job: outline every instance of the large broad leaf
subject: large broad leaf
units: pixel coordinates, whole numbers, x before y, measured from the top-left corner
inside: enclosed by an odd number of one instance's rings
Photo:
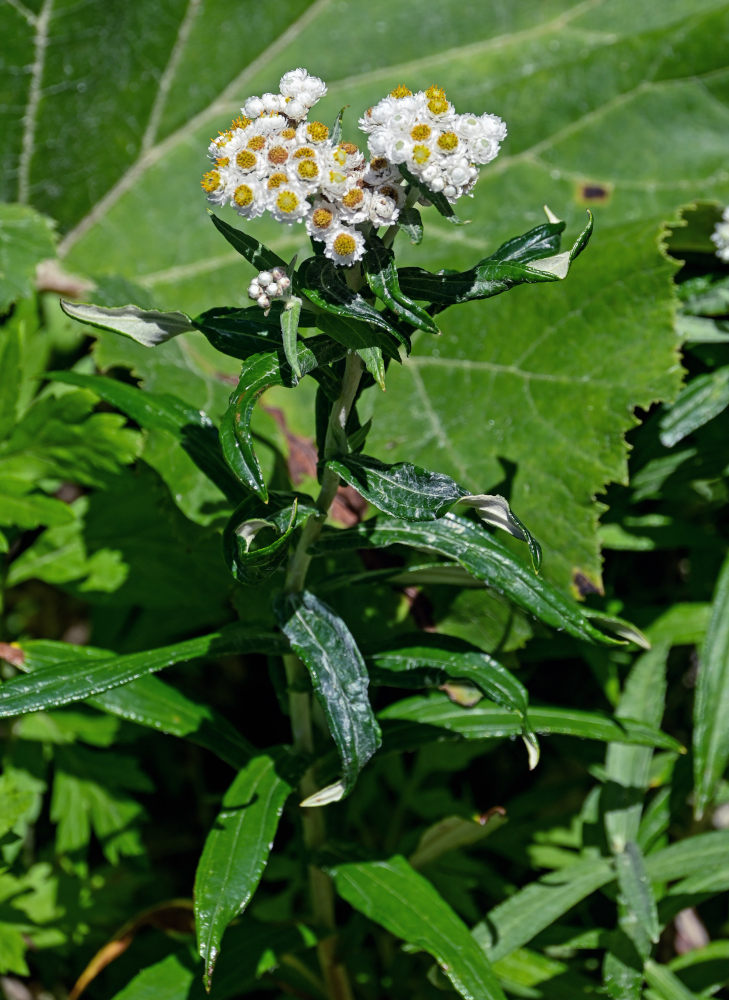
[[[36,268],[41,261],[55,256],[55,237],[51,221],[27,206],[0,204],[0,315],[6,312],[17,298],[30,295],[35,286]]]
[[[695,812],[700,817],[711,800],[729,759],[729,729],[726,724],[729,710],[729,557],[724,562],[715,589],[711,617],[702,648],[694,709],[694,750]]]
[[[286,0],[265,15],[245,8],[181,6],[152,24],[140,0],[112,13],[98,0],[84,7],[84,31],[75,31],[78,17],[57,1],[40,21],[9,4],[2,5],[0,29],[11,61],[34,70],[11,75],[13,96],[3,114],[2,182],[7,198],[19,196],[58,217],[67,235],[61,247],[71,267],[89,273],[118,271],[145,282],[162,308],[195,312],[232,299],[243,303],[247,264],[217,233],[192,188],[203,169],[206,144],[236,113],[246,95],[275,89],[281,72],[304,61],[330,85],[316,113],[326,122],[346,103],[345,138],[363,140],[353,127],[355,116],[402,80],[414,88],[441,82],[460,111],[495,111],[507,121],[510,134],[498,159],[483,170],[473,199],[456,207],[472,224],[456,230],[432,210],[422,210],[427,235],[420,247],[397,246],[401,265],[466,270],[509,237],[539,224],[545,199],[567,222],[568,233],[581,228],[585,204],[596,207],[596,237],[565,282],[520,290],[443,314],[444,337],[415,347],[426,363],[392,372],[377,443],[394,442],[398,458],[450,472],[472,490],[500,480],[500,456],[518,463],[512,501],[538,535],[549,539],[548,573],[566,581],[576,569],[596,583],[599,578],[593,497],[605,481],[625,476],[624,435],[634,406],[675,393],[677,382],[667,278],[655,241],[657,225],[690,197],[729,200],[725,145],[727,9],[723,0],[660,3],[637,0],[626,17],[624,5],[526,2],[489,7],[488,17],[464,17],[462,4],[444,0],[436,18],[425,0],[376,1],[364,22],[355,0],[344,0],[335,19],[327,5]],[[245,227],[286,260],[296,249],[308,250],[303,227],[285,228],[261,220]],[[116,142],[87,143],[100,121],[114,122]],[[136,31],[137,42],[118,66],[118,37]],[[467,412],[477,414],[485,433],[476,441]],[[35,60],[35,36],[49,40],[42,60]],[[61,87],[69,79],[85,81],[83,91]],[[23,129],[14,120],[32,99]],[[403,439],[418,441],[417,455]]]
[[[280,640],[274,635],[268,635],[240,626],[231,626],[215,633],[152,650],[88,662],[85,657],[75,657],[71,646],[67,660],[51,665],[28,676],[20,676],[7,681],[0,690],[0,717],[14,716],[87,699],[151,673],[203,656],[218,656],[238,652],[275,652],[281,649]]]
[[[468,1000],[504,1000],[504,995],[488,960],[462,921],[428,881],[413,869],[403,857],[396,856],[384,861],[341,864],[331,870],[337,892],[354,907],[407,943],[432,955],[460,995]]]
[[[276,609],[279,622],[293,649],[304,663],[311,677],[314,692],[322,708],[341,759],[343,776],[341,781],[332,786],[322,800],[335,801],[352,791],[358,773],[379,747],[381,740],[380,731],[370,705],[368,695],[368,675],[364,661],[354,639],[346,625],[336,614],[313,594],[305,592],[283,596]]]
[[[223,797],[222,808],[206,840],[196,873],[194,893],[198,950],[205,964],[204,980],[208,989],[219,952],[221,939],[228,924],[245,909],[258,885],[267,861],[285,801],[292,792],[295,776],[292,763],[280,749],[254,757],[239,773]]]
[[[521,608],[544,623],[583,639],[610,644],[615,642],[591,623],[578,607],[547,582],[540,579],[483,529],[467,520],[449,513],[438,520],[425,523],[414,523],[379,517],[347,531],[332,532],[324,536],[319,544],[323,550],[385,546],[399,544],[441,553],[456,561],[474,576],[508,597]]]

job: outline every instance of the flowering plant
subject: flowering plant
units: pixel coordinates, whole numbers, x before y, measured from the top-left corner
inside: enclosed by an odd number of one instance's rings
[[[217,723],[225,757],[237,771],[201,853],[194,889],[198,943],[208,985],[226,928],[245,908],[261,880],[283,808],[297,787],[295,854],[307,857],[312,925],[327,996],[350,998],[349,978],[335,932],[334,892],[401,937],[405,920],[424,921],[418,941],[435,956],[456,990],[469,997],[504,998],[489,961],[447,904],[403,857],[388,860],[388,877],[411,908],[395,912],[370,906],[380,864],[330,854],[323,808],[352,794],[361,771],[383,745],[391,754],[437,741],[443,733],[485,740],[511,735],[523,738],[529,768],[539,761],[537,729],[586,736],[604,733],[603,721],[584,712],[575,723],[541,708],[538,728],[530,722],[527,689],[493,654],[439,634],[401,635],[382,630],[376,643],[360,636],[338,604],[338,596],[376,580],[388,587],[469,577],[501,594],[521,613],[585,642],[611,645],[625,641],[609,635],[613,622],[588,614],[539,576],[540,546],[501,495],[473,491],[449,476],[404,462],[389,464],[365,451],[371,422],[359,417],[363,393],[377,384],[384,390],[389,363],[405,363],[417,334],[440,335],[436,317],[447,308],[506,292],[519,285],[561,281],[590,238],[591,221],[567,251],[559,246],[565,225],[547,209],[547,221],[509,240],[462,272],[397,266],[394,245],[401,230],[416,245],[424,237],[420,205],[457,222],[452,206],[475,188],[479,168],[494,159],[507,130],[497,115],[459,114],[437,86],[415,93],[401,85],[364,113],[359,124],[368,137],[369,159],[353,144],[341,141],[339,120],[330,127],[308,115],[327,88],[303,68],[284,74],[279,93],[248,98],[239,117],[209,145],[213,164],[201,182],[209,200],[251,221],[267,212],[283,224],[305,223],[314,253],[296,265],[214,214],[215,227],[255,270],[247,289],[255,305],[212,308],[194,319],[184,313],[63,303],[68,315],[152,346],[185,333],[201,334],[218,350],[242,362],[240,377],[219,427],[180,400],[81,372],[65,373],[64,380],[89,388],[144,427],[165,428],[219,492],[228,519],[220,539],[242,619],[208,635],[90,666],[70,687],[62,670],[46,669],[33,708],[102,693],[176,662],[233,653],[263,653],[269,657],[271,678],[291,718],[292,746],[253,748],[234,728]],[[316,381],[317,488],[311,496],[261,468],[251,423],[258,398],[271,386],[293,388],[308,375]],[[382,705],[378,721],[370,697],[370,686],[443,688],[447,696]],[[355,490],[375,515],[338,528],[329,515],[342,483]],[[397,546],[401,561],[362,571],[352,553]],[[526,561],[492,534],[492,526],[525,543]],[[6,709],[16,688],[28,683],[22,677],[4,686]],[[645,726],[634,740],[654,739]]]

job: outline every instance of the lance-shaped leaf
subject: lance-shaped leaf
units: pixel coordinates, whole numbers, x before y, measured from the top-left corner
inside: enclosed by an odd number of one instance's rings
[[[211,212],[210,217],[214,225],[236,251],[242,255],[258,271],[264,270],[269,271],[277,267],[287,268],[286,262],[273,251],[254,238],[230,225]]]
[[[472,935],[493,962],[525,944],[588,896],[614,879],[615,874],[612,862],[602,858],[591,858],[547,875],[531,883],[491,910],[483,921],[472,929]]]
[[[484,699],[471,708],[462,708],[440,693],[408,698],[389,706],[379,713],[384,729],[388,749],[403,749],[442,739],[489,740],[521,735],[522,719],[517,712]],[[531,704],[529,708],[529,724],[535,733],[549,735],[565,735],[605,742],[618,742],[642,746],[658,747],[680,753],[684,750],[676,740],[656,728],[641,722],[627,719],[617,720],[602,713]],[[418,727],[424,727],[419,734]]]
[[[407,206],[401,210],[397,220],[397,224],[406,234],[410,240],[411,244],[416,245],[421,244],[423,237],[423,224],[420,212],[413,206]]]
[[[254,354],[277,348],[281,345],[281,332],[280,309],[275,305],[266,313],[258,306],[241,309],[220,307],[208,310],[192,320],[195,327],[203,333],[213,347],[226,355],[244,360]]]
[[[284,805],[293,788],[297,775],[297,768],[283,749],[277,748],[253,758],[239,773],[223,797],[222,807],[206,840],[196,872],[194,894],[198,950],[204,962],[204,982],[208,990],[224,931],[231,921],[244,911],[259,883],[267,862]]]
[[[232,625],[210,634],[159,648],[90,662],[84,657],[75,657],[71,646],[68,659],[27,676],[18,676],[4,683],[0,689],[0,717],[8,717],[60,706],[92,697],[151,673],[204,656],[213,657],[246,652],[279,652],[282,648],[281,637],[253,630],[246,626]]]
[[[645,965],[645,979],[651,989],[645,995],[652,1000],[699,1000],[697,994],[688,989],[677,975],[671,969],[664,965],[660,965],[654,961],[650,960]]]
[[[363,658],[352,635],[344,622],[326,605],[310,592],[282,596],[275,609],[283,632],[309,672],[315,694],[322,707],[342,763],[342,780],[329,788],[323,797],[306,799],[306,803],[319,804],[340,799],[352,790],[359,772],[380,746],[381,735],[368,698],[368,675]]]
[[[729,365],[706,374],[695,376],[683,390],[672,405],[663,414],[660,421],[660,440],[664,446],[671,447],[724,411],[729,405]]]
[[[729,712],[729,555],[722,565],[715,589],[710,620],[700,655],[698,676],[694,706],[694,723],[693,746],[694,755],[695,813],[700,818],[714,796],[717,785],[729,761],[729,727],[726,722]]]
[[[366,916],[415,948],[421,949],[433,956],[458,993],[467,1000],[505,1000],[503,992],[484,952],[463,922],[427,879],[414,870],[402,856],[395,856],[387,860],[341,864],[329,870],[339,895]]]
[[[249,496],[238,506],[226,525],[223,534],[223,550],[226,561],[231,572],[240,583],[254,585],[273,573],[285,560],[293,531],[317,510],[308,497],[281,493],[271,493],[268,506],[256,496]]]
[[[91,304],[80,304],[61,300],[61,307],[67,315],[85,324],[124,335],[147,347],[153,347],[194,328],[190,318],[182,312],[163,312],[155,310],[145,310],[131,304],[120,307],[104,307]]]
[[[302,306],[302,300],[295,296],[291,296],[285,305],[280,316],[280,321],[284,354],[297,382],[302,376],[298,361],[297,343],[299,322]]]
[[[559,236],[565,225],[561,222],[543,224],[504,244],[492,255],[479,262],[475,267],[463,272],[433,274],[419,268],[405,268],[398,271],[400,286],[404,293],[414,298],[429,301],[442,309],[455,303],[491,297],[522,283],[546,282],[560,280],[566,276],[570,264],[586,246],[592,231],[592,215],[588,223],[569,251],[560,254],[553,251],[559,247]]]
[[[235,768],[241,768],[255,752],[255,748],[244,739],[225,717],[203,703],[186,697],[182,692],[155,676],[149,675],[85,700],[88,704],[105,712],[164,733],[188,740],[211,751]],[[25,672],[40,671],[59,664],[68,663],[71,657],[77,664],[81,660],[90,662],[114,659],[114,653],[97,647],[73,646],[63,642],[47,640],[28,640],[6,647],[0,644],[0,657],[5,656],[17,667]]]
[[[538,572],[541,562],[541,548],[538,542],[521,521],[513,512],[505,498],[499,495],[481,494],[461,496],[459,503],[463,505],[475,509],[481,520],[488,524],[498,527],[526,543],[530,552],[533,568]]]
[[[410,346],[408,337],[393,323],[361,295],[350,288],[342,274],[341,270],[325,257],[317,256],[304,261],[298,271],[299,282],[298,291],[325,312],[338,316],[356,320],[385,332],[388,335],[375,344],[384,348],[388,344],[391,356],[396,357],[400,346],[409,351]],[[358,346],[373,346],[372,333],[368,344]]]
[[[616,871],[620,893],[628,912],[628,919],[622,925],[633,932],[638,927],[654,945],[658,941],[660,929],[654,895],[646,871],[643,855],[636,842],[630,841],[625,846],[624,850],[616,855]]]
[[[262,353],[250,356],[243,364],[238,386],[231,395],[229,405],[220,425],[220,437],[224,458],[239,480],[266,502],[268,493],[262,470],[254,449],[250,426],[253,410],[257,400],[264,391],[274,385],[292,385],[293,375],[281,351]],[[324,338],[313,338],[308,342],[299,344],[297,349],[300,372],[306,374],[336,358],[341,349]]]
[[[428,312],[406,295],[399,286],[397,271],[394,260],[394,253],[377,236],[371,236],[368,242],[368,248],[362,262],[363,271],[368,284],[373,293],[398,316],[417,328],[436,335],[440,332],[435,322]]]
[[[207,414],[168,394],[156,394],[105,376],[89,375],[72,371],[47,373],[53,380],[89,389],[102,399],[118,409],[146,429],[161,429],[172,434],[202,472],[217,485],[226,497],[234,502],[241,496],[240,487],[224,460],[217,431]]]
[[[496,703],[517,712],[522,721],[522,733],[530,759],[530,767],[535,767],[539,757],[538,743],[528,721],[528,694],[521,682],[495,658],[463,641],[447,636],[422,634],[415,637],[403,637],[386,649],[372,653],[367,658],[370,668],[372,682],[406,686],[416,685],[441,686],[447,679],[468,681]]]
[[[425,524],[384,518],[378,518],[344,531],[328,532],[319,540],[318,549],[325,551],[352,548],[379,547],[400,544],[419,549],[438,552],[457,562],[472,575],[511,599],[516,605],[546,624],[585,640],[611,645],[620,643],[593,625],[579,607],[550,584],[538,577],[484,530],[466,519],[448,513],[442,518]]]
[[[406,462],[388,465],[374,458],[362,455],[347,455],[329,461],[327,465],[377,509],[393,516],[416,521],[430,521],[441,517],[467,492],[448,476],[426,470]]]

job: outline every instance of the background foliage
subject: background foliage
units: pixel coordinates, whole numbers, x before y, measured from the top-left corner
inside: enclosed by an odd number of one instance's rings
[[[343,593],[335,600],[364,637],[375,639],[384,622],[409,632],[416,622],[506,654],[532,696],[572,712],[597,707],[665,730],[687,747],[693,742],[690,697],[698,662],[707,665],[693,760],[668,747],[660,751],[549,738],[537,773],[527,776],[522,748],[496,740],[439,745],[365,771],[349,812],[335,812],[336,831],[380,855],[417,854],[420,834],[433,825],[505,805],[510,823],[470,850],[475,824],[422,868],[494,963],[502,985],[515,996],[590,995],[602,980],[614,997],[714,994],[726,976],[726,838],[710,804],[725,798],[726,641],[724,636],[726,512],[725,293],[686,281],[713,267],[689,225],[676,231],[671,258],[660,249],[661,234],[686,202],[728,202],[729,4],[709,1],[450,3],[280,2],[275,7],[207,0],[158,4],[5,0],[0,4],[2,149],[0,235],[1,372],[0,525],[6,547],[3,640],[65,639],[124,653],[186,638],[241,616],[255,622],[260,609],[232,589],[219,550],[225,503],[161,426],[141,431],[84,388],[37,381],[50,368],[108,372],[221,417],[240,368],[193,335],[151,351],[101,333],[91,340],[57,311],[58,292],[113,305],[130,301],[196,313],[221,304],[244,304],[250,270],[211,227],[198,187],[207,142],[248,96],[272,88],[283,70],[303,64],[330,84],[320,115],[329,122],[346,103],[345,137],[356,139],[355,115],[401,80],[415,89],[437,82],[459,108],[497,112],[511,131],[500,158],[482,175],[464,228],[429,218],[423,245],[400,248],[401,263],[462,268],[541,220],[544,201],[576,232],[593,207],[598,234],[565,283],[529,288],[443,316],[443,338],[420,337],[411,362],[389,373],[387,394],[373,395],[372,450],[391,461],[407,459],[451,475],[473,492],[500,489],[543,544],[545,577],[584,593],[608,592],[600,607],[637,621],[655,645],[641,660],[540,634],[522,649],[533,628],[490,591],[429,586],[419,598],[372,584],[363,607]],[[188,938],[189,898],[196,859],[231,775],[209,753],[150,734],[119,717],[68,707],[8,725],[3,777],[2,966],[62,995],[98,948],[132,920],[133,947],[89,986],[89,995],[133,998],[171,982],[181,997],[200,989]],[[207,701],[257,746],[289,738],[258,658],[185,668],[180,715]],[[269,927],[290,914],[303,887],[291,856],[273,861],[253,916],[227,933],[249,942],[250,977],[312,947],[310,927]],[[297,394],[270,390],[252,425],[266,476],[276,483],[288,465],[312,479],[310,399],[303,384]],[[365,963],[372,925],[349,917],[345,940],[365,996],[389,989],[428,997],[442,987],[427,958],[400,953],[388,938],[376,972]],[[681,425],[681,412],[647,408],[676,398],[683,380],[677,345],[693,336],[684,364],[692,378],[711,379],[710,422]],[[340,895],[365,914],[382,908],[372,867],[331,859]],[[287,258],[305,245],[302,233],[256,224],[255,233]],[[296,957],[260,983],[272,990],[312,988]],[[688,933],[675,915],[698,908],[700,950],[675,952],[675,938]],[[409,712],[448,727],[449,701],[415,696]],[[244,969],[226,970],[221,957],[215,988],[221,997],[243,991]],[[405,916],[395,910],[387,929],[448,963],[450,957],[405,931]],[[386,831],[372,825],[371,814],[384,793],[394,809]],[[404,892],[431,906],[426,880]],[[42,666],[52,661],[52,648],[26,646]],[[390,885],[403,875],[396,858],[387,862]],[[55,256],[59,261],[35,277],[36,262]],[[147,964],[144,983],[126,985]]]

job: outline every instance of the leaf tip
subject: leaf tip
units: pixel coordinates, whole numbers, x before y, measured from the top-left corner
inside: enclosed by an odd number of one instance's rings
[[[551,210],[548,205],[542,206],[549,223],[556,224],[561,221]]]
[[[308,797],[299,803],[301,808],[310,808],[319,807],[339,801],[344,797],[346,790],[344,782],[340,780],[323,788]]]

